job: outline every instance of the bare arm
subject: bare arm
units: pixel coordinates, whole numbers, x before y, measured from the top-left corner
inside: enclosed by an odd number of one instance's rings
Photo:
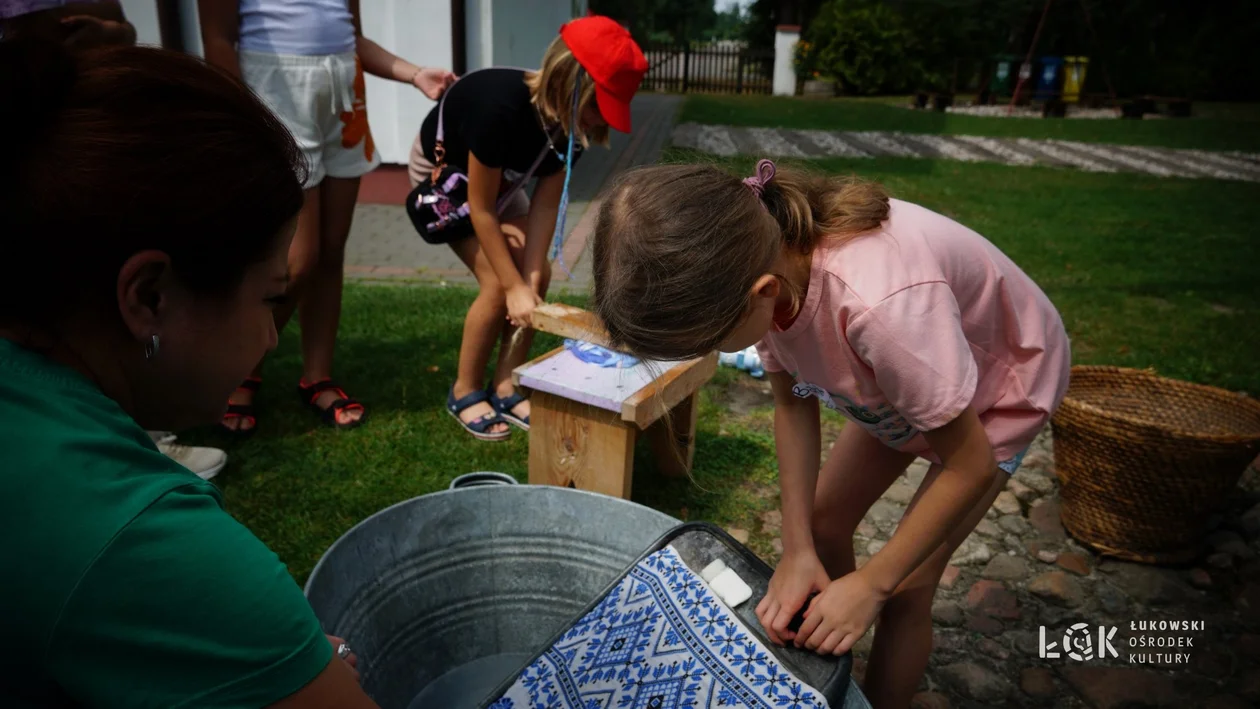
[[[349,6],[353,16],[356,35],[356,50],[363,69],[367,73],[383,78],[413,85],[432,100],[437,100],[456,79],[454,74],[444,69],[420,67],[397,56],[362,34],[359,0],[350,0]]]
[[[940,456],[943,466],[941,473],[924,490],[918,501],[902,520],[886,546],[861,569],[879,592],[890,594],[929,556],[946,541],[949,535],[981,499],[992,483],[996,464],[991,446],[975,410],[969,406],[959,417],[944,426],[923,434],[934,452]]]
[[[783,556],[756,611],[759,620],[772,642],[780,645],[796,636],[788,627],[792,618],[803,605],[811,592],[824,590],[830,580],[815,550],[812,534],[812,517],[816,484],[821,456],[819,406],[816,398],[800,399],[793,394],[794,378],[783,371],[770,374],[775,403],[774,429],[779,467],[781,497]]]
[[[554,174],[539,178],[531,201],[526,230],[526,240],[524,262],[524,278],[537,294],[540,290],[542,274],[548,251],[558,218],[559,206],[563,190],[565,174],[563,170]]]
[[[404,83],[413,84],[415,76],[421,72],[421,68],[395,55],[370,39],[359,34],[357,38],[357,51],[365,72],[379,77]]]
[[[497,212],[497,201],[502,178],[502,170],[484,165],[470,150],[468,160],[468,201],[470,209],[470,218],[476,233],[476,237],[504,291],[527,286],[513,259],[501,227],[499,216]]]
[[[821,458],[820,418],[818,400],[813,397],[802,399],[793,394],[794,379],[788,373],[776,372],[769,375],[774,396],[774,430],[779,467],[783,523],[782,536],[785,556],[804,552],[815,553],[811,525],[815,492]]]
[[[239,58],[237,47],[239,35],[239,5],[237,0],[199,0],[198,9],[206,61],[210,64],[226,71],[237,78],[241,77]]]
[[[353,670],[344,662],[334,656],[323,671],[310,682],[295,693],[271,705],[268,709],[379,709],[378,705],[364,693],[355,677]]]

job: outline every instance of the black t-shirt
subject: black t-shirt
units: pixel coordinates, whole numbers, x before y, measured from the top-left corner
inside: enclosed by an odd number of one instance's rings
[[[469,151],[484,165],[503,169],[505,184],[528,171],[542,149],[548,147],[547,153],[534,176],[548,176],[563,169],[563,158],[568,144],[567,137],[558,129],[552,128],[554,151],[549,145],[539,112],[531,102],[524,71],[519,69],[492,67],[468,73],[448,90],[444,98],[444,142],[446,163],[467,171]],[[440,104],[431,110],[421,126],[421,144],[426,158],[435,163],[434,148]],[[581,156],[581,144],[575,143],[574,164]]]

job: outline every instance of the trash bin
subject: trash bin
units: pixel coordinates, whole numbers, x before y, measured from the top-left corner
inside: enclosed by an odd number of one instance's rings
[[[1061,91],[1063,75],[1062,69],[1065,60],[1061,57],[1045,56],[1040,58],[1040,69],[1036,79],[1034,97],[1041,100],[1048,100],[1057,98]]]
[[[997,97],[1009,96],[1013,93],[1016,77],[1018,59],[1012,55],[998,55],[994,57],[995,63],[994,71],[989,88],[990,94]]]
[[[1079,102],[1085,81],[1087,67],[1089,58],[1081,56],[1069,56],[1064,58],[1064,76],[1062,98],[1065,103],[1075,103]]]

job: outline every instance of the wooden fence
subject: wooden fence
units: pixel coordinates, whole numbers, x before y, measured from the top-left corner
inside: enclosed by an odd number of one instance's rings
[[[686,93],[691,92],[745,94],[772,94],[774,55],[773,50],[754,50],[729,42],[716,43],[695,43],[677,46],[650,45],[645,52],[650,67],[641,87],[648,90]]]

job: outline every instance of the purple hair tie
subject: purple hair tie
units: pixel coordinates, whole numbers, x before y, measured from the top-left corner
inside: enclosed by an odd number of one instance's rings
[[[766,159],[760,159],[757,164],[753,175],[744,179],[743,183],[749,187],[756,195],[759,200],[763,200],[764,187],[775,175],[776,170],[773,161]]]

